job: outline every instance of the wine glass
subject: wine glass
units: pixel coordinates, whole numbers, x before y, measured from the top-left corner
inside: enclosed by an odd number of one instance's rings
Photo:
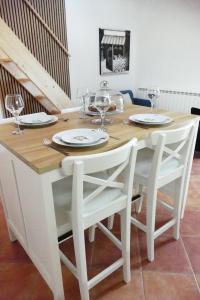
[[[80,110],[81,114],[80,118],[85,118],[86,116],[86,109],[87,103],[89,100],[90,93],[88,88],[78,88],[77,91],[76,95],[76,99],[78,103],[79,105],[80,103],[81,108]]]
[[[23,131],[20,129],[19,124],[19,116],[22,111],[24,107],[24,102],[21,95],[19,94],[9,94],[11,95],[6,95],[5,102],[5,106],[8,111],[15,117],[15,120],[17,124],[17,126],[16,130],[13,131],[12,134],[21,134]]]
[[[109,91],[107,90],[100,90],[96,93],[95,97],[93,105],[94,105],[100,114],[101,122],[101,129],[105,131],[104,125],[105,115],[109,108],[111,104],[111,100]]]
[[[149,99],[151,103],[151,112],[156,106],[156,100],[159,98],[160,94],[160,89],[155,87],[151,88],[150,87],[147,91],[147,94]]]

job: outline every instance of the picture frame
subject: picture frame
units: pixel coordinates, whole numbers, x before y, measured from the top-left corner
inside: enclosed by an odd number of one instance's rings
[[[129,72],[130,58],[130,34],[131,34],[130,30],[123,30],[105,29],[99,28],[99,59],[100,71],[100,75],[104,75],[115,74],[115,75]]]

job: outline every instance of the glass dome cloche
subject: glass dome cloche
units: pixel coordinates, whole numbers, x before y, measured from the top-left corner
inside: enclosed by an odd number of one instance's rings
[[[123,112],[124,101],[122,93],[120,93],[119,91],[111,90],[113,89],[109,88],[109,84],[108,81],[101,81],[100,84],[100,89],[97,90],[90,99],[90,105],[89,110],[95,112],[99,111],[98,110],[96,106],[95,108],[95,101],[99,100],[97,101],[102,104],[100,105],[108,106],[106,112],[109,113],[119,113]],[[107,98],[107,102],[106,100]]]
[[[122,113],[123,111],[123,103],[124,105],[123,95],[119,92],[111,89],[110,90],[108,81],[101,81],[100,84],[100,89],[97,90],[93,99],[91,99],[89,107],[88,107],[90,111],[96,112],[96,114],[100,115],[101,119],[95,120],[94,121],[95,124],[101,123],[102,127],[105,123],[111,123],[112,121],[113,120],[106,118],[105,120],[105,116],[111,115],[117,113]]]
[[[121,93],[118,91],[114,90],[110,88],[109,87],[109,82],[107,81],[101,81],[100,84],[100,88],[96,93],[96,97],[101,97],[105,95],[109,95],[110,99],[110,106],[108,110],[108,112],[115,111],[119,113],[123,112],[123,108],[124,102],[122,93]]]

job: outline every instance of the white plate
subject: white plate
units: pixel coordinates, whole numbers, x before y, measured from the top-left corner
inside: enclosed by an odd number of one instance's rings
[[[34,127],[47,126],[57,122],[58,121],[58,117],[56,116],[51,116],[51,120],[50,118],[48,122],[32,123],[27,123],[23,121],[25,120],[21,120],[18,122],[15,121],[16,124],[19,123],[19,125],[30,127]]]
[[[78,129],[73,129],[65,131],[61,136],[61,140],[65,143],[70,144],[83,145],[88,144],[92,144],[96,142],[100,139],[101,136],[100,136],[99,132],[86,128],[82,128]]]
[[[99,139],[96,142],[88,144],[69,144],[62,141],[62,135],[65,134],[66,131],[63,131],[56,134],[52,137],[52,141],[57,144],[64,146],[71,147],[90,147],[100,145],[108,141],[109,137],[109,135],[105,132],[98,132],[100,131],[90,129],[92,133],[92,131],[94,131],[99,135]]]
[[[39,115],[27,116],[23,116],[20,120],[20,122],[27,125],[27,124],[30,125],[34,124],[39,125],[52,122],[54,118],[54,116],[45,114],[43,115],[41,115],[37,116]]]
[[[137,114],[129,117],[129,120],[137,123],[153,125],[167,124],[171,122],[172,122],[172,118],[169,117],[164,115],[158,114]]]

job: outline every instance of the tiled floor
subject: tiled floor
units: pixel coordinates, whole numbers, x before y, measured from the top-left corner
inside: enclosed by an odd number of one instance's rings
[[[199,286],[200,288],[200,157],[194,159],[194,161],[185,216],[181,226],[181,238],[177,241],[173,240],[172,235],[172,230],[170,230],[156,240],[155,247],[155,262],[149,263],[146,258],[146,243],[144,234],[132,226],[131,256],[132,278],[130,284],[125,284],[122,279],[122,272],[120,269],[91,290],[91,300],[172,300],[195,300],[200,299]],[[0,300],[49,300],[53,298],[50,290],[27,256],[18,242],[10,243],[8,236],[2,209],[0,209]],[[112,262],[119,257],[120,253],[102,233],[98,231],[96,241],[90,245],[87,241],[87,259],[88,263],[89,277],[97,273]],[[63,265],[63,275],[66,299],[75,300],[80,299],[79,290],[77,281]],[[158,211],[157,226],[161,225],[169,216],[160,207]],[[71,241],[67,241],[62,247],[74,261],[73,249]],[[115,225],[113,230],[117,236],[119,233],[119,220],[115,217]],[[144,210],[140,218],[144,220]]]

